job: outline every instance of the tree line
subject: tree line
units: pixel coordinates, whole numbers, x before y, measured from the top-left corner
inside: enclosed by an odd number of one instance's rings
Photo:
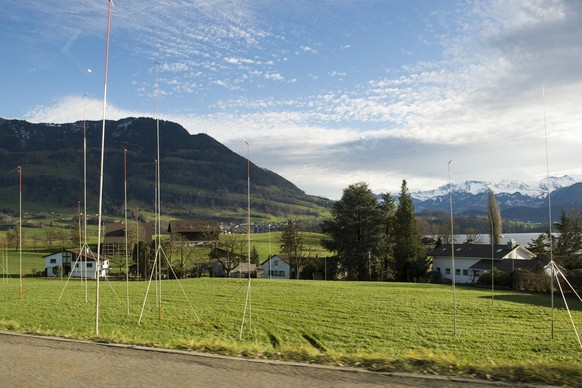
[[[423,246],[411,196],[408,190],[406,180],[403,180],[397,204],[389,193],[382,194],[380,200],[375,196],[366,183],[361,182],[348,186],[343,192],[341,199],[335,202],[331,210],[331,219],[324,221],[322,225],[322,233],[329,235],[320,242],[325,248],[336,255],[339,263],[338,270],[343,272],[348,279],[361,280],[386,280],[411,281],[426,275],[429,265],[426,255],[426,248]]]

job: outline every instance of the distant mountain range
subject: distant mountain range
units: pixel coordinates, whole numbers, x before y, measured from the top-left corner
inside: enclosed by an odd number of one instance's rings
[[[24,121],[0,119],[0,211],[13,211],[18,208],[19,187],[17,165],[23,165],[23,199],[25,211],[43,211],[76,212],[78,202],[83,200],[83,121],[65,124],[35,124]],[[245,221],[247,206],[247,160],[205,134],[190,135],[180,124],[160,120],[160,164],[162,213],[175,217]],[[156,120],[149,118],[128,118],[106,123],[104,170],[104,212],[110,215],[123,215],[124,191],[124,155],[123,148],[127,148],[127,193],[130,210],[153,211],[154,195],[154,161],[157,157]],[[318,218],[331,204],[331,200],[308,195],[280,175],[250,163],[252,218],[266,218],[270,215],[284,217],[291,215]],[[86,121],[88,214],[95,213],[98,206],[102,121]]]
[[[458,184],[452,184],[453,210],[454,214],[475,215],[485,215],[487,211],[488,197],[488,192],[491,188],[501,209],[503,219],[539,223],[547,223],[548,217],[548,179],[543,179],[539,183],[532,185],[517,181],[506,180],[496,183],[481,181],[468,181]],[[565,175],[561,177],[549,177],[550,196],[552,205],[552,217],[555,222],[559,219],[562,209],[569,211],[578,207],[582,208],[582,183],[570,176]],[[450,188],[448,184],[434,190],[415,192],[411,193],[416,211],[439,210],[450,211]]]
[[[0,211],[7,212],[18,210],[18,165],[23,164],[23,194],[25,211],[43,211],[74,212],[83,195],[83,121],[65,124],[35,124],[19,120],[0,119]],[[176,217],[245,221],[247,201],[247,160],[205,134],[190,134],[178,124],[160,120],[161,197],[164,214]],[[130,211],[136,208],[152,212],[154,199],[154,161],[157,157],[156,142],[156,120],[149,118],[127,118],[116,121],[107,121],[106,128],[104,172],[104,212],[110,215],[123,215],[124,182],[123,165],[123,147],[127,148],[127,188]],[[497,183],[478,181],[469,181],[452,185],[454,214],[470,217],[486,215],[488,190],[493,190],[502,212],[503,219],[547,225],[548,213],[547,179],[533,185],[508,180]],[[254,219],[266,219],[269,215],[283,217],[294,215],[319,220],[332,203],[329,199],[308,195],[283,177],[251,163],[251,205]],[[88,213],[94,213],[97,208],[102,121],[87,121],[86,125],[87,153]],[[575,208],[582,208],[582,183],[570,176],[550,177],[551,200],[553,220],[558,221],[562,210],[570,211]],[[449,212],[450,187],[446,185],[434,190],[411,193],[416,210],[421,216],[431,212],[441,218]]]

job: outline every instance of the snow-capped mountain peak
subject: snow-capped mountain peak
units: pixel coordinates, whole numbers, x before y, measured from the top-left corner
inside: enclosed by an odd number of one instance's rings
[[[560,188],[570,186],[578,182],[577,180],[572,177],[568,175],[565,175],[561,177],[549,177],[550,192]],[[539,189],[545,192],[549,191],[548,190],[548,180],[549,179],[545,178],[540,181],[538,185]]]
[[[514,194],[518,193],[526,196],[538,198],[543,197],[547,194],[547,179],[544,179],[536,184],[529,184],[516,180],[503,180],[497,183],[493,183],[484,181],[466,181],[458,184],[452,183],[453,192],[460,193],[458,192],[476,195],[486,192],[490,189],[496,194]],[[422,201],[450,194],[450,189],[448,184],[432,190],[414,192],[410,195],[415,199]],[[560,177],[549,177],[551,191],[564,187],[571,186],[579,181],[567,175]]]

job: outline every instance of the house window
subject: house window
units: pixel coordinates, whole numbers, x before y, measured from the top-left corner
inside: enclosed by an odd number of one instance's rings
[[[93,267],[93,263],[87,263],[87,268],[92,268]]]
[[[466,276],[468,276],[468,270],[466,269],[463,270],[463,275]]]
[[[440,273],[441,271],[441,269],[437,267],[436,270],[436,272]]]
[[[277,260],[274,261],[274,266],[277,267],[275,266],[279,266],[279,261]]]
[[[445,273],[448,275],[450,275],[450,271],[451,273],[450,268],[446,268],[445,272],[446,271]]]
[[[455,272],[456,275],[460,275],[461,273],[460,269],[456,269]]]
[[[50,259],[50,263],[52,264],[56,264],[57,260],[55,259]]]

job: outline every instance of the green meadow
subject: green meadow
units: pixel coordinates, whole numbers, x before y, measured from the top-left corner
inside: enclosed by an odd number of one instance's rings
[[[0,279],[0,329],[48,335],[217,353],[254,358],[265,358],[362,367],[378,371],[402,371],[487,378],[499,380],[579,386],[582,379],[582,350],[578,344],[572,324],[561,300],[556,297],[554,335],[552,339],[550,299],[548,295],[498,291],[492,300],[491,291],[457,287],[456,294],[456,315],[454,311],[452,287],[442,285],[362,282],[314,281],[252,279],[249,305],[243,322],[248,280],[207,278],[151,283],[147,297],[148,282],[100,281],[99,336],[95,336],[95,282],[83,283],[77,280],[33,278],[23,278],[23,298],[19,300],[19,279]],[[575,324],[582,330],[582,303],[577,299],[568,300]],[[129,287],[129,315],[127,308],[127,287]],[[142,320],[138,323],[143,306]]]

